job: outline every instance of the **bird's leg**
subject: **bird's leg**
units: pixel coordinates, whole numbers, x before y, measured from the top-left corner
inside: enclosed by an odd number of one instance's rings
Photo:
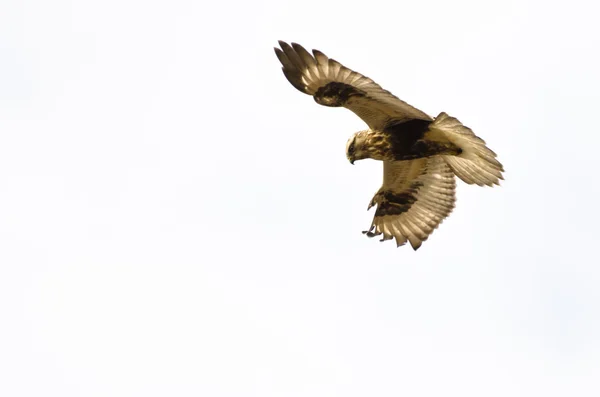
[[[371,231],[375,228],[375,225],[373,223],[369,229],[369,230],[361,232],[371,238],[376,236],[376,234]]]

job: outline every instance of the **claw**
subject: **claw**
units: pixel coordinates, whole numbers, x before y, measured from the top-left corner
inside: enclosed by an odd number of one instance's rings
[[[377,235],[371,231],[376,227],[373,225],[371,225],[370,229],[366,231],[363,231],[361,232],[371,238]]]

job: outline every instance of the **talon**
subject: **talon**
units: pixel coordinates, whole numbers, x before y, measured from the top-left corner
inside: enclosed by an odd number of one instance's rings
[[[362,233],[367,235],[369,237],[373,237],[375,234],[372,233],[372,229],[373,230],[375,226],[374,225],[370,225],[372,226],[366,231],[362,231]]]

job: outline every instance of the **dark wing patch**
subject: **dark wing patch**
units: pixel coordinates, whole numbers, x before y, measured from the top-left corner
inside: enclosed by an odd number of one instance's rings
[[[367,96],[365,92],[348,84],[336,82],[331,82],[319,88],[314,95],[315,102],[325,106],[336,107],[344,106],[351,97],[357,98],[359,97],[366,98]]]
[[[354,112],[373,129],[382,129],[391,122],[415,119],[432,120],[430,116],[399,99],[369,78],[346,67],[317,50],[313,50],[312,55],[301,46],[295,43],[289,44],[279,40],[281,49],[275,47],[275,52],[282,65],[283,73],[291,84],[300,91],[314,97],[318,103],[327,106],[343,106]]]
[[[384,184],[368,206],[378,205],[373,221],[369,230],[364,233],[371,237],[383,235],[381,242],[394,238],[398,246],[404,245],[408,240],[415,251],[419,247],[449,214],[453,211],[455,200],[455,178],[450,168],[442,158],[438,156],[433,157],[407,161],[384,162]]]
[[[391,190],[386,190],[381,192],[381,198],[376,211],[376,216],[399,215],[407,212],[416,201],[417,197],[418,189],[424,185],[420,182],[416,181],[411,183],[410,187],[403,191],[404,192],[397,193]]]

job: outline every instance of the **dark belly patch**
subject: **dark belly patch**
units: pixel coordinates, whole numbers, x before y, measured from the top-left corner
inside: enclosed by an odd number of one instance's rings
[[[383,131],[389,134],[389,140],[391,144],[391,152],[395,160],[408,160],[433,156],[443,154],[456,155],[462,152],[460,148],[449,141],[442,142],[427,139],[427,133],[429,126],[432,122],[427,120],[410,120],[405,122],[394,124],[386,127]]]

